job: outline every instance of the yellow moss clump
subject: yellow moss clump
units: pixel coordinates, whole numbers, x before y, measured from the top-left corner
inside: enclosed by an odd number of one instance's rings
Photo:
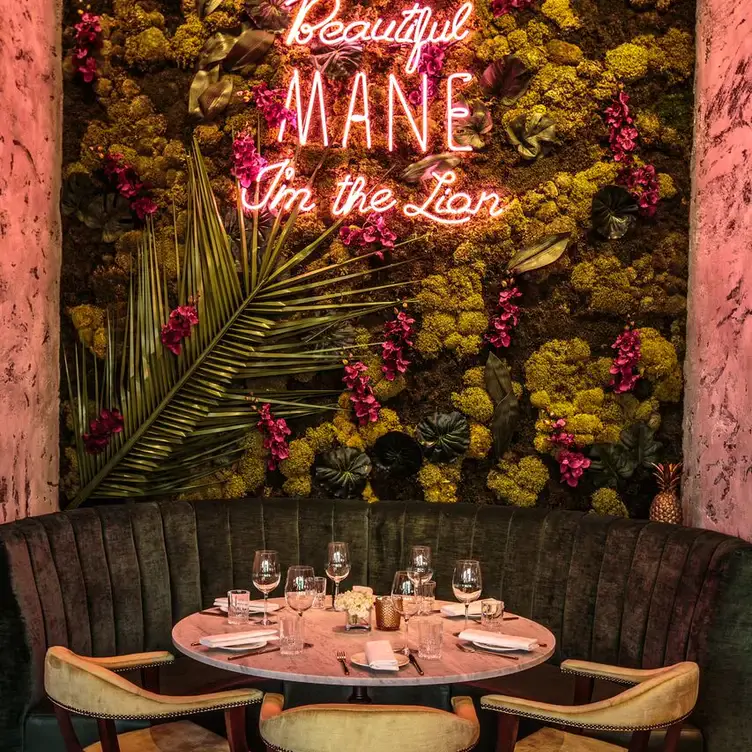
[[[593,511],[599,514],[623,517],[629,517],[628,511],[618,494],[614,489],[606,488],[602,488],[593,493],[591,499]]]
[[[580,24],[579,20],[572,10],[569,0],[545,0],[541,8],[543,15],[553,21],[561,30],[569,30],[579,28]]]
[[[487,39],[483,40],[477,48],[476,53],[480,60],[488,62],[503,58],[510,53],[510,47],[505,36],[500,35]]]
[[[608,70],[612,71],[617,78],[626,82],[635,81],[647,75],[650,63],[650,53],[646,47],[632,42],[628,42],[606,52],[606,66]]]
[[[489,423],[493,415],[494,407],[492,400],[486,390],[481,387],[473,386],[465,389],[461,392],[453,392],[451,395],[451,401],[453,406],[466,415],[479,423]]]
[[[187,17],[186,22],[176,29],[171,41],[172,57],[179,67],[187,68],[193,65],[196,61],[203,46],[209,35],[208,31],[196,14],[192,14]]]
[[[469,369],[465,371],[462,378],[462,382],[465,387],[478,387],[485,388],[485,374],[484,376],[485,369],[481,366],[477,366]]]
[[[283,485],[284,492],[291,496],[306,496],[310,494],[311,488],[311,468],[315,459],[315,453],[308,438],[293,439],[289,444],[289,458],[280,462],[279,469],[286,479]]]
[[[553,39],[546,44],[547,51],[552,62],[563,65],[577,66],[583,61],[584,57],[581,49],[576,45],[557,39]]]
[[[422,281],[418,301],[424,313],[421,328],[416,338],[415,349],[427,358],[436,358],[443,349],[453,351],[460,356],[476,355],[482,347],[482,336],[488,325],[482,293],[481,273],[476,269],[483,268],[481,264],[455,267],[445,274],[430,275]]]
[[[498,499],[520,507],[531,507],[535,505],[538,497],[548,483],[549,475],[547,468],[539,458],[534,456],[525,456],[517,463],[504,460],[500,461],[497,469],[492,469],[489,473],[487,480],[487,486]]]
[[[170,55],[171,49],[168,41],[161,29],[153,27],[147,29],[136,35],[127,38],[125,45],[125,58],[127,63],[142,70],[147,70],[166,61]]]
[[[282,490],[287,496],[294,497],[305,497],[310,496],[311,490],[311,475],[300,475],[289,478],[283,483]]]
[[[91,305],[85,304],[66,309],[81,341],[87,345],[96,356],[103,359],[106,355],[107,349],[106,314],[105,309]]]
[[[374,503],[380,500],[374,491],[372,487],[370,482],[367,482],[364,489],[362,493],[362,497],[366,502],[370,503]]]
[[[490,452],[493,444],[492,437],[490,430],[484,426],[477,423],[470,423],[470,443],[467,452],[468,457],[474,459],[484,459]]]
[[[659,198],[663,200],[672,198],[676,196],[678,192],[671,176],[665,173],[658,173],[657,177],[659,188]]]
[[[426,462],[421,468],[418,474],[418,480],[423,489],[425,500],[429,502],[450,503],[457,503],[457,488],[461,475],[461,460],[457,460],[451,463],[440,465]]]
[[[318,454],[333,449],[337,441],[337,430],[333,423],[329,422],[325,422],[313,427],[309,427],[306,431],[305,437],[309,443],[314,454]]]
[[[640,328],[641,358],[638,367],[641,375],[653,384],[653,397],[662,402],[678,402],[681,398],[683,381],[681,368],[674,345],[663,337],[655,328]]]
[[[665,75],[671,83],[682,81],[690,77],[694,71],[695,59],[694,41],[692,35],[686,32],[671,27],[666,34],[660,37],[647,36],[639,38],[633,41],[646,45],[648,52],[651,69],[657,73]]]
[[[391,431],[396,431],[401,430],[402,426],[398,415],[394,410],[387,408],[382,408],[379,413],[378,420],[367,424],[358,429],[360,435],[366,447],[372,447],[378,438]]]

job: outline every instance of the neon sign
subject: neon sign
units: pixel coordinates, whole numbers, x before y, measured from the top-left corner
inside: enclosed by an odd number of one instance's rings
[[[405,74],[414,74],[409,98],[395,73],[388,73],[386,104],[374,111],[369,95],[374,85],[362,69],[352,76],[348,93],[340,93],[349,103],[341,133],[331,133],[325,82],[320,71],[315,71],[306,84],[300,70],[294,67],[287,89],[285,106],[296,112],[295,138],[300,146],[312,145],[348,147],[355,134],[367,148],[385,148],[391,153],[397,148],[395,123],[400,119],[408,126],[399,128],[400,138],[407,139],[409,147],[420,153],[427,153],[432,136],[429,131],[429,76],[419,70],[422,50],[428,45],[447,45],[464,40],[468,35],[473,2],[462,3],[451,18],[437,19],[433,9],[415,2],[411,7],[403,9],[396,19],[340,20],[341,0],[301,0],[285,39],[287,45],[381,44],[403,46],[408,50],[404,66]],[[475,194],[454,190],[459,174],[453,169],[430,171],[423,182],[428,195],[420,203],[399,198],[393,189],[385,185],[369,185],[365,176],[346,174],[336,183],[329,209],[334,217],[382,213],[398,207],[406,217],[427,220],[445,225],[461,225],[480,215],[495,219],[505,211],[505,202],[498,193],[482,189]],[[300,212],[311,212],[318,206],[311,189],[295,187],[296,173],[292,159],[284,159],[261,169],[252,192],[242,189],[242,202],[248,210],[288,211],[298,202]],[[447,75],[443,91],[445,111],[444,138],[446,151],[465,154],[473,151],[472,146],[457,141],[458,126],[472,114],[456,90],[473,82],[473,75],[467,71]],[[290,125],[284,118],[278,128],[277,141],[282,143]],[[436,92],[434,76],[430,90]],[[380,124],[386,118],[386,129]]]

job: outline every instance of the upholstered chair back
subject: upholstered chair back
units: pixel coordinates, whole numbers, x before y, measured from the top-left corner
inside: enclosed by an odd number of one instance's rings
[[[44,656],[48,646],[63,645],[82,655],[110,655],[171,648],[171,626],[233,586],[251,587],[252,554],[256,548],[277,548],[284,566],[302,561],[323,572],[328,540],[348,540],[354,568],[344,586],[365,582],[379,592],[388,592],[395,569],[404,564],[411,545],[425,542],[433,547],[438,597],[451,599],[451,573],[456,558],[478,557],[482,563],[485,595],[503,598],[508,609],[543,623],[557,636],[556,661],[577,658],[636,668],[652,668],[692,659],[701,666],[700,700],[692,720],[702,727],[709,752],[732,750],[725,720],[732,713],[743,716],[752,700],[752,597],[752,547],[740,540],[708,531],[568,511],[460,504],[255,499],[231,501],[175,502],[101,506],[0,525],[0,724],[0,732],[18,727],[25,713],[43,697]]]

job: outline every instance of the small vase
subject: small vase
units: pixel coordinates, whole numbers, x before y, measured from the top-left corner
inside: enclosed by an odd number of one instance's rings
[[[355,614],[345,612],[345,627],[347,631],[355,630],[364,631],[370,631],[371,627],[370,610],[367,617],[363,618]]]

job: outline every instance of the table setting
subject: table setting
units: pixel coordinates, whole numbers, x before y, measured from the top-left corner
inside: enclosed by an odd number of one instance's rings
[[[540,624],[505,611],[503,602],[493,598],[482,599],[482,564],[475,560],[457,560],[453,570],[452,591],[458,603],[436,600],[430,546],[413,546],[406,568],[395,572],[390,592],[376,596],[370,587],[355,585],[343,592],[342,585],[350,573],[349,549],[346,542],[330,542],[325,577],[317,577],[313,567],[295,564],[287,569],[282,599],[268,597],[282,581],[282,570],[276,551],[256,551],[251,581],[263,598],[253,600],[249,590],[231,590],[225,595],[218,595],[211,607],[182,619],[173,629],[173,643],[182,652],[200,662],[259,677],[311,683],[348,685],[353,688],[351,702],[367,702],[367,686],[450,684],[500,676],[530,668],[550,658],[556,642],[552,633]],[[327,580],[334,584],[330,600],[327,596]]]

